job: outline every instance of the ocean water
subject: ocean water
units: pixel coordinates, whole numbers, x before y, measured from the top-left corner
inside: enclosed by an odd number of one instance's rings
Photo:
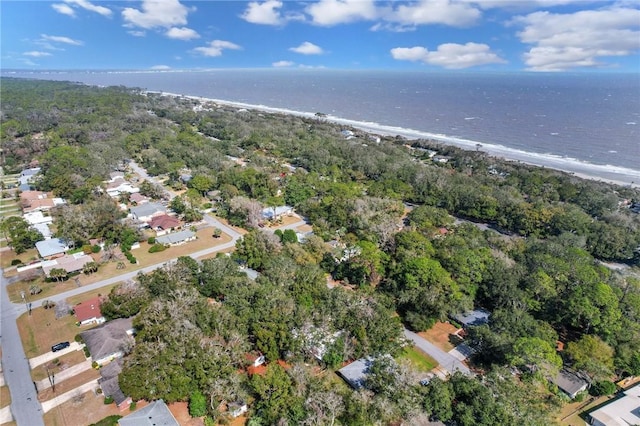
[[[613,73],[548,74],[536,73],[439,73],[395,71],[263,70],[210,70],[204,71],[138,72],[133,71],[1,72],[8,76],[75,81],[98,85],[121,85],[155,91],[220,100],[277,111],[301,114],[326,113],[332,120],[383,134],[397,134],[413,138],[428,137],[475,150],[478,143],[484,151],[507,158],[627,184],[640,184],[640,75]]]

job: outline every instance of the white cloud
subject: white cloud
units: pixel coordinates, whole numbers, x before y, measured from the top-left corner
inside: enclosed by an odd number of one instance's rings
[[[106,17],[110,17],[112,15],[112,11],[108,8],[103,6],[96,5],[86,0],[64,0],[66,4],[76,5],[86,10],[94,12]]]
[[[241,17],[248,22],[256,24],[273,25],[280,25],[284,21],[279,11],[283,4],[280,0],[267,0],[262,3],[254,2],[250,2]]]
[[[300,45],[296,47],[292,47],[287,49],[296,53],[307,55],[317,55],[323,53],[323,49],[315,44],[305,41]]]
[[[55,36],[43,34],[41,34],[41,41],[50,42],[54,42],[73,45],[77,45],[78,46],[83,45],[83,42],[78,40],[63,36]]]
[[[363,20],[372,20],[378,18],[378,11],[373,0],[320,0],[319,2],[313,3],[306,8],[306,12],[310,15],[314,24],[322,26],[330,26]]]
[[[598,10],[588,10],[567,14],[556,14],[548,12],[536,12],[523,16],[515,17],[510,23],[524,27],[517,35],[522,42],[533,45],[524,56],[525,62],[531,71],[561,71],[573,68],[603,66],[599,58],[631,55],[640,50],[640,9],[626,8],[613,8]]]
[[[449,69],[461,69],[476,66],[497,63],[505,63],[506,61],[491,51],[489,45],[470,42],[465,44],[447,43],[439,45],[436,51],[430,51],[426,48],[421,46],[411,47],[410,48],[402,47],[391,49],[391,54],[393,58],[399,60],[420,61],[430,65],[440,66]]]
[[[171,69],[171,67],[166,65],[156,65],[149,68],[152,70],[167,70]]]
[[[40,57],[51,56],[51,53],[47,52],[37,51],[30,51],[22,53],[25,56],[36,57]]]
[[[204,56],[213,57],[221,56],[224,49],[238,50],[242,50],[242,47],[231,42],[222,40],[214,40],[209,42],[208,46],[196,47],[193,51],[200,54]]]
[[[468,3],[458,2],[450,0],[422,0],[416,3],[406,4],[401,4],[391,13],[386,16],[387,20],[404,25],[418,25],[441,24],[457,27],[466,27],[475,23],[481,16],[480,10]]]
[[[290,61],[283,60],[272,63],[273,68],[274,67],[290,67],[294,65],[295,65],[295,63],[291,61]]]
[[[573,3],[575,4],[577,0],[464,0],[465,3],[471,3],[483,9],[491,9],[498,8],[510,10],[528,10],[542,8],[547,8],[565,5]],[[589,0],[583,0],[586,4]],[[594,2],[598,0],[590,0]]]
[[[130,30],[126,32],[133,36],[138,37],[142,37],[146,36],[146,32],[144,31]]]
[[[178,0],[143,0],[141,10],[130,8],[125,8],[122,12],[122,16],[126,23],[125,25],[131,27],[140,27],[146,29],[150,29],[158,27],[168,28],[187,24],[187,16],[191,9],[181,4]]]
[[[185,27],[177,28],[179,27],[172,27],[164,34],[169,38],[183,40],[188,40],[200,38],[200,36],[195,30]]]
[[[73,17],[75,17],[75,11],[71,7],[66,4],[60,3],[55,3],[51,5],[52,8],[59,13]]]

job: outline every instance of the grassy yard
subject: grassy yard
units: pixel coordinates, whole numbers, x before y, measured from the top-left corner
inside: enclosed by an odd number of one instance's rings
[[[425,353],[419,349],[414,346],[406,347],[403,351],[397,358],[400,360],[406,360],[410,362],[413,367],[417,370],[421,372],[429,372],[434,368],[438,366],[438,364],[435,360]]]
[[[74,351],[58,357],[59,363],[55,366],[51,366],[53,372],[57,372],[70,367],[81,363],[86,360],[85,356],[83,351]],[[32,380],[37,381],[42,380],[47,378],[47,362],[45,364],[38,366],[31,370]]]
[[[45,353],[51,351],[51,346],[58,342],[67,341],[72,342],[76,334],[88,328],[87,326],[81,328],[75,325],[76,321],[74,316],[68,315],[59,319],[55,318],[54,310],[40,307],[32,310],[32,315],[24,314],[17,319],[17,323],[21,338],[27,358],[31,358]]]
[[[100,373],[95,369],[91,368],[65,380],[59,383],[56,383],[56,388],[55,392],[50,388],[43,390],[38,393],[38,400],[42,402],[52,399],[57,395],[60,395],[87,383],[94,381],[96,390],[98,388],[97,379],[100,378]]]
[[[21,260],[24,263],[34,260],[36,260],[40,257],[37,251],[34,247],[34,249],[30,249],[20,254],[16,254],[13,250],[3,251],[0,257],[0,267],[5,268],[11,266],[11,261],[16,258]]]

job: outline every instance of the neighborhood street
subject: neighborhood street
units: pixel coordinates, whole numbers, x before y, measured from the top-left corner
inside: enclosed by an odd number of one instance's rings
[[[0,268],[1,296],[1,330],[0,341],[2,348],[2,355],[3,373],[11,394],[11,413],[18,426],[35,426],[44,425],[42,414],[42,407],[37,398],[35,386],[31,378],[29,364],[20,338],[16,321],[18,314],[15,304],[10,302],[6,287],[7,281],[4,277],[4,271]]]

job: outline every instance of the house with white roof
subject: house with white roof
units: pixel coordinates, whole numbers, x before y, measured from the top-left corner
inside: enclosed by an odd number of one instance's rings
[[[45,259],[49,259],[54,257],[65,253],[69,248],[65,241],[59,238],[54,238],[36,242],[36,248],[40,256]]]
[[[619,426],[640,425],[640,384],[639,384],[623,392],[621,397],[614,399],[607,404],[589,413],[588,418],[590,424],[596,426]]]

